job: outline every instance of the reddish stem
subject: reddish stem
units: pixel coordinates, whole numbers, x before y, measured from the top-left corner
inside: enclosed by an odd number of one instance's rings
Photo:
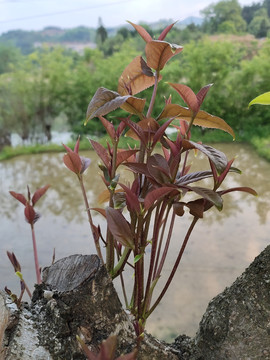
[[[155,309],[165,294],[174,276],[180,262],[185,249],[189,239],[192,231],[195,225],[199,218],[198,217],[194,217],[192,222],[188,230],[184,240],[177,258],[173,268],[169,277],[161,293],[154,304],[146,315],[146,317],[147,319],[150,315]]]
[[[35,263],[35,267],[37,280],[37,284],[41,284],[41,278],[39,265],[37,249],[36,242],[35,234],[34,230],[34,226],[32,223],[31,225],[32,239],[33,245],[34,257]]]

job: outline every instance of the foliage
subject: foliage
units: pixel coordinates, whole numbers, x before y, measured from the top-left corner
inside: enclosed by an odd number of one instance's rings
[[[102,342],[99,354],[97,355],[93,352],[89,350],[87,346],[81,338],[77,336],[77,340],[78,340],[85,354],[89,360],[136,360],[137,356],[137,351],[135,350],[131,353],[115,358],[116,347],[117,343],[117,339],[115,335],[113,335],[109,337],[109,338]]]
[[[28,185],[27,188],[27,199],[23,194],[17,193],[13,191],[10,191],[10,195],[14,197],[17,201],[21,202],[24,206],[24,213],[26,221],[28,222],[31,228],[34,255],[36,275],[37,279],[37,283],[40,284],[41,282],[40,268],[39,266],[38,255],[35,236],[34,225],[40,216],[34,209],[34,207],[37,202],[46,192],[51,185],[47,185],[43,187],[38,189],[37,189],[32,197]],[[14,265],[15,272],[20,271],[20,265]],[[14,261],[13,264],[17,263],[15,257],[12,257]],[[9,256],[10,260],[12,258]]]
[[[204,16],[204,29],[208,32],[212,34],[218,32],[223,32],[228,29],[230,33],[240,33],[246,31],[246,24],[245,20],[241,17],[241,7],[237,0],[222,0],[217,3],[211,4],[201,12]]]
[[[243,191],[256,195],[255,191],[249,188],[232,188],[219,190],[229,172],[241,172],[232,166],[233,160],[228,161],[225,154],[210,146],[192,141],[191,132],[193,125],[210,128],[216,128],[227,132],[234,137],[233,129],[222,119],[203,111],[201,107],[212,84],[204,86],[195,94],[189,86],[179,83],[169,82],[169,86],[175,91],[176,97],[169,97],[163,101],[159,100],[159,89],[163,81],[163,70],[171,59],[182,52],[182,47],[164,41],[174,24],[165,28],[156,41],[142,26],[131,23],[145,42],[145,59],[141,56],[136,56],[125,68],[118,81],[117,91],[101,87],[96,91],[88,106],[85,123],[91,122],[96,116],[108,134],[107,147],[90,138],[91,145],[101,160],[99,165],[105,187],[104,192],[100,196],[100,201],[108,204],[105,208],[90,208],[84,189],[83,178],[88,162],[79,155],[79,138],[73,150],[65,146],[67,152],[63,160],[68,169],[76,174],[82,191],[89,222],[98,254],[113,279],[120,275],[126,306],[134,316],[134,325],[139,341],[142,339],[146,322],[165,294],[175,274],[193,229],[197,222],[205,216],[205,212],[214,207],[221,211],[223,206],[223,195],[233,191]],[[160,279],[169,248],[176,219],[185,215],[186,210],[191,218],[190,226],[182,234],[183,239],[173,267],[160,294],[154,297],[155,286]],[[209,159],[209,168],[196,172],[190,172],[189,155],[193,151],[199,151]],[[91,211],[99,212],[107,220],[107,233],[102,235],[100,227],[93,224]],[[134,274],[132,294],[126,294],[123,270],[130,266]],[[139,147],[124,150],[119,148],[119,140],[124,135],[137,140]],[[104,116],[121,107],[128,114],[118,120],[115,125]],[[124,166],[133,172],[133,180],[129,183],[120,177],[118,170],[120,166]],[[177,129],[177,134],[175,140],[166,133],[169,125]],[[106,245],[106,258],[104,259],[99,244],[101,240]],[[208,187],[204,184],[203,179],[212,178],[213,185]],[[139,93],[150,94],[150,101],[137,96]],[[154,108],[161,105],[162,111],[156,116]],[[156,150],[158,144],[162,146],[163,154]],[[187,107],[178,104],[180,97]],[[199,186],[193,184],[202,181]]]

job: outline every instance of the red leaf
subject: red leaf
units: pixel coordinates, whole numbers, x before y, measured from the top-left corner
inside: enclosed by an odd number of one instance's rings
[[[205,210],[205,208],[204,203],[205,203],[204,199],[196,199],[198,200],[188,202],[186,205],[190,210],[190,214],[194,216],[199,218],[203,218],[203,214]]]
[[[105,118],[101,116],[99,116],[99,118],[107,132],[112,140],[114,140],[116,136],[116,134],[113,124],[110,122]]]
[[[154,69],[158,71],[162,70],[167,62],[169,60],[174,56],[181,52],[183,49],[182,47],[177,45],[168,43],[164,41],[156,40],[154,40],[147,43],[145,49],[146,56],[147,60],[147,64],[149,67]]]
[[[130,158],[130,157],[138,152],[138,150],[126,150],[122,151],[118,151],[117,156],[116,167],[117,167],[122,163]]]
[[[128,126],[136,133],[139,138],[143,143],[145,146],[147,143],[147,139],[145,135],[144,130],[137,124],[133,122],[128,118],[124,118],[123,120],[126,124]]]
[[[8,250],[7,253],[7,255],[10,261],[14,268],[14,271],[17,272],[17,271],[21,272],[21,268],[20,264],[17,259],[14,253],[12,252],[11,254]]]
[[[89,139],[90,142],[95,151],[100,158],[103,162],[107,169],[110,170],[111,168],[111,160],[106,150],[102,145],[97,142],[93,140]]]
[[[163,156],[159,154],[155,154],[155,155],[150,156],[147,162],[147,167],[150,174],[159,184],[165,184],[170,182],[170,170],[169,166],[167,162]]]
[[[175,21],[174,23],[171,23],[173,24],[167,26],[162,32],[158,38],[158,40],[164,40],[166,36],[171,29],[176,23]]]
[[[152,147],[156,146],[155,145],[160,139],[164,134],[167,128],[173,120],[174,119],[170,119],[164,123],[156,132],[153,138],[153,139]]]
[[[77,153],[73,152],[68,152],[68,153],[64,155],[63,160],[64,164],[68,167],[67,168],[76,174],[78,174],[81,172],[82,166],[81,160],[79,155]]]
[[[185,188],[196,193],[201,196],[205,199],[209,201],[214,204],[219,211],[221,211],[223,206],[223,201],[219,193],[207,188],[197,187],[192,187],[186,186],[188,187],[183,187]]]
[[[200,107],[202,103],[210,88],[213,84],[209,84],[207,85],[200,89],[200,90],[197,94],[196,96]]]
[[[80,139],[80,135],[77,140],[74,148],[74,152],[78,154],[79,150]]]
[[[145,210],[147,210],[159,199],[171,193],[174,193],[171,195],[175,196],[180,193],[179,192],[179,191],[172,187],[160,187],[148,193],[146,197],[145,196],[144,204]]]
[[[189,109],[193,111],[195,114],[199,111],[200,105],[198,101],[197,97],[190,87],[186,86],[187,85],[170,83],[168,84],[175,89],[182,98],[187,105],[188,105]]]
[[[47,185],[41,188],[36,190],[32,198],[32,205],[34,206],[39,199],[44,195],[50,186],[51,185]]]
[[[173,204],[173,209],[176,215],[179,216],[183,216],[185,212],[184,209],[184,203],[180,202],[177,202]]]
[[[146,42],[148,42],[152,40],[152,39],[151,35],[142,27],[143,26],[137,25],[129,21],[127,21],[128,23],[132,25],[139,34],[144,40]]]
[[[108,227],[114,238],[126,247],[133,249],[134,249],[134,242],[133,235],[131,231],[130,226],[129,224],[120,211],[110,207],[106,208],[107,221]]]
[[[123,184],[118,184],[122,187],[126,194],[126,199],[127,207],[130,213],[131,212],[135,211],[137,213],[141,212],[140,211],[140,204],[138,198],[134,192],[126,186]]]
[[[9,191],[9,192],[13,197],[24,205],[26,205],[27,201],[24,195],[19,193],[17,193],[13,191]]]
[[[257,196],[258,195],[256,191],[254,189],[247,187],[234,187],[236,188],[232,188],[225,190],[217,192],[221,195],[227,194],[227,193],[235,191],[240,191],[249,193],[255,196]]]
[[[73,150],[66,145],[64,144],[62,144],[64,148],[65,148],[68,153],[71,152],[73,152]]]
[[[109,90],[105,88],[102,87],[97,90],[89,104],[88,107],[87,111],[85,124],[92,118],[104,115],[118,108],[130,98],[130,95],[122,96],[120,96],[117,92]]]
[[[200,180],[208,178],[213,176],[212,171],[198,171],[200,172],[196,172],[185,175],[178,178],[177,179],[175,183],[175,184],[180,185],[186,185]]]
[[[105,209],[101,208],[91,208],[91,210],[93,210],[99,213],[105,217],[106,219],[106,213]]]
[[[28,202],[25,207],[25,208],[24,212],[25,216],[27,222],[32,225],[38,220],[39,216],[35,211],[33,207]]]

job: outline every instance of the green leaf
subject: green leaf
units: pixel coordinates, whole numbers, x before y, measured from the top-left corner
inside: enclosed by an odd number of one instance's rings
[[[134,259],[134,264],[138,262],[144,255],[144,253],[142,253],[137,255],[136,255]]]
[[[254,104],[266,105],[270,105],[270,92],[265,92],[267,93],[264,93],[260,95],[255,98],[249,103],[249,107]]]

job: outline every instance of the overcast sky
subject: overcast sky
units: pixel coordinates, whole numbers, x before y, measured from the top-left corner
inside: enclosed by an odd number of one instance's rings
[[[111,27],[125,24],[126,19],[136,23],[140,21],[152,22],[161,19],[165,19],[182,20],[189,16],[200,16],[200,11],[212,3],[218,1],[204,0],[120,0],[0,0],[0,33],[15,29],[32,30],[40,30],[47,26],[58,26],[64,28],[70,28],[82,25],[90,27],[97,27],[99,17],[101,17],[105,27]],[[240,0],[239,2],[242,6],[251,4],[257,0]]]

